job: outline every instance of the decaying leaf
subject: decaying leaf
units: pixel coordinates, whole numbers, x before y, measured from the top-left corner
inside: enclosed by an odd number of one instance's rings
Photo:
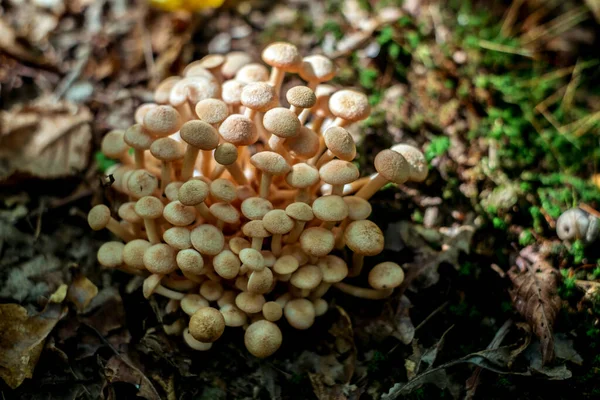
[[[521,250],[515,265],[507,272],[513,284],[513,288],[510,293],[513,304],[517,310],[527,321],[532,327],[534,332],[541,342],[542,364],[546,364],[554,358],[554,349],[553,328],[561,303],[557,290],[559,276],[555,269],[546,261],[542,255],[535,251],[531,245]]]
[[[149,400],[160,400],[161,398],[156,389],[151,382],[148,377],[146,377],[140,369],[136,367],[130,362],[126,361],[123,357],[117,356],[113,356],[108,362],[105,368],[105,374],[109,382],[122,382],[129,383],[135,386],[138,390],[137,396]]]
[[[57,323],[66,314],[66,308],[59,304],[50,303],[40,314],[29,316],[26,309],[16,304],[0,304],[0,377],[12,388],[18,387],[27,378],[31,378],[47,337]]]
[[[414,337],[415,332],[415,328],[409,315],[409,311],[412,306],[410,300],[404,295],[400,298],[400,302],[396,311],[395,320],[395,330],[393,336],[400,340],[403,344],[410,344]]]
[[[98,289],[91,281],[81,274],[74,278],[71,284],[68,289],[67,296],[68,300],[73,303],[76,307],[78,312],[83,312],[90,303],[94,297],[98,294]]]

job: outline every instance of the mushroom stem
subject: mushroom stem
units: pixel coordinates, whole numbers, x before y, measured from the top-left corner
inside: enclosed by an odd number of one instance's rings
[[[340,282],[333,284],[333,286],[345,293],[359,298],[375,300],[387,298],[393,293],[393,289],[377,290],[365,288],[362,288],[347,284],[345,283]]]
[[[263,242],[263,238],[261,237],[253,237],[252,239],[252,243],[251,247],[256,250],[261,251]]]
[[[349,218],[347,218],[339,225],[339,229],[337,233],[335,248],[339,250],[343,249],[345,245],[345,241],[344,232],[346,228],[349,223]]]
[[[312,290],[309,296],[310,299],[313,300],[320,298],[327,293],[327,292],[331,286],[331,283],[323,282],[321,282],[316,288]]]
[[[145,161],[144,159],[145,155],[145,151],[140,149],[134,149],[134,155],[135,165],[136,169],[144,169],[145,165]]]
[[[364,264],[364,255],[354,252],[353,255],[353,264],[351,269],[349,272],[348,277],[355,277],[361,274],[362,268]]]
[[[217,164],[213,170],[210,176],[210,179],[213,180],[217,179],[222,175],[226,168],[226,166],[221,164]]]
[[[350,121],[339,117],[337,117],[334,121],[332,125],[335,126],[341,127],[345,127],[349,125],[350,123]]]
[[[332,230],[336,223],[336,221],[326,221],[321,224],[321,227],[325,229]]]
[[[269,194],[269,190],[272,180],[272,174],[266,173],[268,172],[263,171],[262,173],[259,191],[259,196],[263,198],[267,199]]]
[[[325,120],[325,117],[323,116],[316,115],[312,122],[311,128],[314,132],[319,133],[321,132],[321,129]],[[323,151],[322,149],[321,152]]]
[[[117,221],[111,217],[106,227],[108,230],[126,242],[132,241],[137,238],[132,233],[125,228]]]
[[[274,256],[278,257],[281,253],[282,245],[281,247],[282,239],[282,235],[280,234],[274,234],[272,235],[271,244],[271,250]]]
[[[193,338],[191,334],[189,332],[189,328],[186,328],[183,333],[183,336],[184,340],[189,347],[195,350],[202,351],[206,351],[212,348],[212,343],[204,343],[197,340]]]
[[[161,174],[161,178],[160,189],[162,193],[166,187],[171,181],[171,179],[173,171],[172,167],[172,163],[168,161],[163,161],[162,163]]]
[[[298,239],[304,229],[306,222],[297,220],[295,223],[294,227],[287,238],[286,243],[291,244],[295,243]]]
[[[212,159],[212,154],[213,154],[212,150],[203,150],[202,153],[201,167],[201,171],[203,176],[208,177],[211,175]]]
[[[328,149],[320,156],[316,162],[315,167],[318,169],[326,163],[334,159],[335,155]]]
[[[144,218],[144,224],[146,232],[149,242],[153,244],[157,244],[161,242],[161,236],[158,231],[158,228],[156,223],[156,219]]]
[[[210,212],[208,206],[204,203],[206,202],[202,202],[194,206],[198,212],[205,221],[213,221],[214,219],[213,215]]]
[[[242,170],[237,162],[237,161],[229,165],[226,165],[225,167],[231,175],[232,177],[238,184],[243,185],[247,185],[248,181]]]
[[[274,87],[275,92],[277,96],[279,96],[280,92],[281,85],[283,81],[286,72],[279,68],[275,67],[273,67],[271,71],[270,79],[269,80],[269,84]]]
[[[378,173],[373,176],[370,179],[354,196],[362,198],[366,200],[370,199],[376,192],[389,182],[386,178],[381,175]]]
[[[181,172],[181,178],[184,182],[192,178],[195,164],[199,153],[199,149],[194,147],[188,144],[184,155],[183,166]]]
[[[176,300],[180,300],[184,298],[184,294],[164,287],[165,286],[159,285],[155,288],[155,289],[153,293],[162,295],[163,296],[172,299]]]

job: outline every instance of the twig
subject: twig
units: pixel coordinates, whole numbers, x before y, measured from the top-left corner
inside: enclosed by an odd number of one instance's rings
[[[547,23],[540,26],[521,36],[520,40],[523,45],[529,45],[541,39],[548,40],[566,31],[575,26],[589,17],[588,9],[584,6],[580,6],[560,15]]]
[[[581,80],[581,72],[582,68],[579,58],[576,63],[572,74],[571,79],[565,91],[562,101],[562,106],[565,111],[570,110],[574,98],[575,92]]]
[[[514,0],[511,5],[507,12],[505,17],[501,29],[501,34],[505,37],[510,36],[512,28],[517,18],[519,9],[520,9],[524,2],[524,0]]]
[[[518,48],[500,44],[485,40],[479,40],[478,45],[483,48],[490,50],[506,53],[524,56],[525,57],[533,58],[533,54],[531,50],[524,49],[522,48]]]
[[[422,321],[421,321],[417,327],[415,327],[415,332],[421,328],[423,326],[433,317],[438,313],[444,309],[449,303],[450,302],[446,301],[431,313]]]

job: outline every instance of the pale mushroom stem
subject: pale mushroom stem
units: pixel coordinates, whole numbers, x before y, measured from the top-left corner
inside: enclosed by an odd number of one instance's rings
[[[386,178],[382,176],[378,173],[371,177],[368,183],[366,183],[354,196],[362,198],[368,200],[380,189],[389,182]]]
[[[155,219],[145,218],[144,219],[144,224],[146,232],[148,239],[151,244],[157,244],[161,242],[161,239]]]
[[[145,165],[145,151],[140,149],[134,149],[134,155],[135,165],[136,169],[144,169]]]
[[[125,228],[117,221],[111,217],[106,227],[108,230],[123,240],[123,241],[128,242],[134,240],[135,236]]]
[[[343,184],[339,184],[337,185],[332,185],[332,190],[331,194],[334,195],[343,196],[344,189],[344,185]]]
[[[181,293],[167,288],[161,285],[158,285],[155,289],[153,293],[158,294],[171,299],[179,300],[183,299],[185,293]]]
[[[200,150],[192,146],[188,145],[187,146],[184,156],[183,162],[183,166],[181,172],[181,178],[184,182],[192,178],[195,164],[198,156],[199,151]]]
[[[276,67],[273,67],[271,71],[270,80],[269,78],[269,83],[274,89],[277,97],[279,96],[282,83],[284,79],[285,73],[286,72],[281,69]]]
[[[297,194],[297,190],[277,190],[277,191],[273,193],[271,197],[271,201],[286,200],[288,200],[292,198]]]
[[[318,169],[326,163],[332,160],[335,156],[330,150],[326,150],[318,159],[315,165],[316,168]]]
[[[316,115],[312,122],[311,128],[314,132],[319,133],[321,133],[321,129],[325,120],[325,117]]]
[[[204,203],[206,202],[202,202],[194,206],[198,212],[205,221],[212,221],[213,217],[209,210],[208,206]]]
[[[344,283],[340,282],[333,284],[333,286],[345,293],[359,298],[375,300],[387,298],[393,293],[393,289],[378,290],[358,287]]]
[[[225,167],[236,182],[241,185],[247,185],[248,181],[237,161],[227,166],[225,166]]]
[[[343,127],[350,125],[350,121],[337,117],[334,121],[332,125],[334,126]]]
[[[364,255],[355,252],[353,255],[352,263],[352,267],[348,274],[349,277],[354,277],[359,276],[361,272],[364,264]]]
[[[182,104],[178,106],[175,107],[176,109],[179,113],[183,121],[188,121],[194,119],[194,113],[193,113],[191,105],[187,101]]]
[[[343,196],[348,195],[354,193],[359,190],[367,183],[368,183],[371,178],[372,177],[366,176],[368,177],[364,177],[360,178],[349,184],[344,185],[343,192]]]
[[[161,176],[160,189],[161,193],[162,193],[166,187],[171,181],[172,175],[173,173],[172,162],[166,161],[162,161]]]
[[[210,179],[213,180],[217,179],[222,175],[226,168],[227,167],[221,164],[217,164],[210,175]]]
[[[331,286],[331,283],[322,282],[319,286],[312,291],[309,297],[312,301],[313,300],[320,298],[325,295]]]
[[[298,189],[297,196],[296,194],[295,201],[298,202],[302,202],[308,204],[310,204],[311,197],[311,193],[310,188],[300,188],[302,189]]]
[[[304,125],[308,119],[311,113],[310,114],[310,109],[304,109],[300,114],[298,117],[300,121],[301,124]]]
[[[263,119],[264,113],[260,113],[256,112],[253,117],[254,117],[253,120],[259,134],[259,138],[264,142],[262,143],[268,143],[271,135],[270,134],[265,128],[262,121]]]
[[[203,150],[202,153],[201,167],[201,171],[203,176],[208,177],[211,175],[212,160],[212,156],[213,154],[212,150]]]
[[[220,219],[219,218],[216,222],[216,227],[220,230],[222,231],[225,225],[225,221],[224,221]]]
[[[193,338],[189,332],[189,328],[186,328],[183,333],[183,336],[184,340],[189,347],[195,350],[202,351],[206,351],[211,349],[212,345],[212,343],[204,343],[197,340]]]
[[[282,235],[280,234],[274,234],[272,235],[271,244],[271,250],[273,254],[277,257],[281,254],[282,246]]]
[[[275,135],[271,135],[267,143],[271,150],[280,154],[289,163],[291,163],[292,159],[289,153],[284,145],[286,139],[279,137]]]
[[[306,222],[302,221],[296,221],[294,227],[287,238],[286,243],[291,244],[295,243],[298,239],[304,229]]]
[[[261,251],[263,242],[263,238],[261,237],[253,237],[252,239],[252,243],[251,247],[256,250],[259,251]]]
[[[272,180],[272,175],[268,173],[263,171],[262,173],[259,191],[259,196],[263,198],[267,199],[269,195],[269,190]]]
[[[340,230],[338,230],[335,244],[335,248],[339,250],[343,249],[345,245],[345,241],[344,232],[346,228],[350,221],[347,217],[340,225],[338,228]]]
[[[332,230],[336,223],[335,221],[326,221],[321,224],[321,227],[325,229]]]

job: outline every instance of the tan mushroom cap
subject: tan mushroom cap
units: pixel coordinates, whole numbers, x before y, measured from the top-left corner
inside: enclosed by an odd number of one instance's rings
[[[330,59],[322,55],[311,55],[303,58],[301,66],[299,70],[299,74],[302,79],[306,81],[314,81],[323,82],[328,81],[334,78],[336,73],[336,66]]]
[[[214,256],[221,252],[224,246],[224,242],[225,242],[223,234],[217,227],[209,224],[204,224],[198,226],[191,231],[191,241],[194,248],[202,254]]]
[[[220,276],[225,279],[234,279],[238,275],[240,268],[241,264],[239,259],[232,251],[228,250],[223,250],[213,258],[213,266],[216,273]]]
[[[271,85],[265,82],[254,82],[246,85],[242,91],[241,98],[241,104],[248,108],[261,112],[266,112],[272,108],[277,106],[278,100],[275,90]]]
[[[287,162],[284,157],[277,153],[270,151],[263,151],[253,155],[250,159],[250,161],[253,165],[264,173],[266,173],[277,176],[287,174],[291,169],[290,165]]]
[[[281,235],[286,234],[291,231],[294,226],[294,221],[287,215],[285,211],[280,209],[275,209],[277,210],[272,210],[265,214],[262,221],[264,226],[266,230],[273,234],[279,234]]]
[[[167,244],[159,243],[148,248],[144,254],[143,261],[146,268],[150,272],[154,274],[163,275],[168,274],[175,271],[177,268],[174,249]]]
[[[264,269],[254,271],[250,274],[248,282],[248,292],[260,294],[264,294],[268,293],[271,289],[274,281],[273,272],[268,268],[262,268]]]
[[[182,123],[182,119],[178,111],[174,108],[168,105],[161,105],[152,108],[144,115],[142,127],[152,135],[162,137],[168,136],[176,132],[180,129]]]
[[[217,301],[218,307],[222,307],[226,305],[231,305],[235,306],[235,297],[237,296],[237,292],[233,290],[225,290],[222,295]]]
[[[273,205],[269,200],[259,197],[251,197],[244,200],[241,204],[241,210],[243,215],[250,220],[262,220],[265,215],[273,209]]]
[[[220,310],[223,315],[225,322],[226,326],[231,327],[241,327],[245,325],[247,321],[247,317],[246,314],[233,304],[226,304],[222,306]]]
[[[129,146],[125,143],[124,138],[124,131],[120,130],[112,130],[105,135],[102,140],[101,146],[101,150],[104,155],[109,158],[119,158],[128,151]]]
[[[315,92],[316,97],[317,95],[317,103],[311,111],[315,113],[317,116],[324,117],[332,117],[333,115],[329,109],[329,102],[330,98],[337,90],[337,88],[331,85],[325,84],[321,84],[316,87]]]
[[[172,105],[177,107],[189,100],[194,106],[201,100],[209,98],[216,98],[220,97],[221,87],[214,78],[211,79],[205,76],[195,76],[184,78],[177,82],[171,91],[169,100]]]
[[[179,190],[183,184],[183,182],[177,181],[172,181],[174,182],[170,182],[165,188],[165,192],[164,190],[165,195],[169,201],[173,201],[178,200],[178,196]]]
[[[164,207],[162,202],[158,198],[151,196],[146,196],[139,199],[136,203],[135,207],[135,211],[139,216],[143,218],[154,219],[161,217],[163,212]]]
[[[196,216],[196,212],[195,207],[183,205],[180,201],[176,200],[166,205],[163,211],[163,215],[166,220],[173,225],[182,227],[187,226],[191,224],[195,221]]]
[[[242,231],[244,235],[250,237],[255,238],[253,237],[263,238],[271,236],[271,235],[264,227],[262,220],[252,220],[247,223],[242,227]]]
[[[206,183],[201,180],[196,179],[192,179],[184,183],[179,190],[178,194],[178,198],[181,203],[185,205],[191,206],[196,205],[201,203],[208,197],[209,191],[209,187]]]
[[[181,271],[194,275],[199,275],[203,272],[204,266],[204,261],[202,255],[197,251],[193,249],[185,249],[178,252],[176,256],[176,262]]]
[[[318,265],[322,272],[323,276],[323,282],[330,283],[334,283],[339,282],[346,278],[349,272],[348,267],[345,261],[339,257],[332,255],[327,255],[319,260]]]
[[[368,200],[355,196],[344,196],[343,199],[347,205],[349,210],[348,215],[349,219],[354,220],[362,220],[368,218],[372,211],[372,207]]]
[[[176,226],[166,230],[163,234],[163,238],[165,242],[175,249],[180,250],[189,249],[191,246],[190,232],[187,228],[183,227]]]
[[[323,137],[325,143],[328,149],[333,153],[335,157],[339,158],[340,160],[351,161],[356,157],[356,146],[354,140],[351,135],[346,129],[336,126],[332,126],[325,130]]]
[[[264,257],[262,255],[260,251],[250,248],[240,250],[239,257],[241,262],[249,268],[255,271],[257,270],[261,270],[265,269]]]
[[[313,166],[306,163],[297,163],[292,166],[292,170],[287,174],[285,178],[287,183],[291,186],[295,188],[302,189],[307,188],[317,183],[319,179],[319,171]]]
[[[153,175],[145,170],[141,169],[132,172],[127,180],[127,188],[131,196],[135,198],[141,198],[153,194],[158,188],[158,179]]]
[[[265,320],[261,320],[252,323],[246,330],[244,336],[244,343],[247,350],[253,355],[258,358],[265,358],[275,353],[280,347],[282,343],[282,333],[278,326],[272,322]]]
[[[328,195],[316,198],[313,203],[312,208],[315,217],[322,221],[326,222],[341,221],[348,216],[348,207],[341,196],[333,195]]]
[[[243,66],[248,64],[252,62],[253,58],[247,53],[239,51],[234,51],[225,55],[226,59],[224,63],[221,68],[221,73],[225,78],[229,79],[235,75]]]
[[[206,280],[201,284],[200,289],[200,294],[209,301],[215,301],[219,299],[223,294],[224,290],[222,284],[219,282],[211,280]]]
[[[293,273],[290,280],[291,284],[298,288],[311,290],[317,287],[321,282],[323,278],[323,274],[321,269],[314,265],[304,265],[297,270]]]
[[[97,255],[97,259],[100,264],[105,267],[112,268],[118,267],[122,265],[124,260],[123,254],[125,245],[123,243],[114,241],[110,241],[103,244],[99,249]]]
[[[294,328],[302,330],[310,328],[314,324],[315,316],[315,311],[313,303],[306,299],[294,299],[286,302],[284,309],[284,314],[289,324]]]
[[[165,104],[169,102],[170,93],[173,87],[182,77],[176,76],[172,76],[165,79],[159,83],[154,92],[154,101],[159,104]]]
[[[154,103],[144,103],[146,104],[142,104],[136,108],[136,110],[134,114],[134,120],[136,124],[141,124],[143,123],[143,119],[146,114],[149,110],[158,106],[158,104]]]
[[[217,309],[210,307],[204,307],[206,308],[201,308],[191,316],[189,324],[189,333],[197,340],[206,343],[210,343],[214,342],[223,334],[225,327],[225,322],[222,314]]]
[[[286,100],[293,106],[304,109],[309,109],[313,107],[316,103],[317,99],[315,94],[313,90],[306,86],[296,86],[289,89],[286,93]]]
[[[306,222],[310,221],[314,218],[314,214],[311,207],[307,204],[302,202],[296,202],[287,206],[285,211],[287,215],[294,219],[299,221]]]
[[[131,241],[126,244],[123,250],[123,262],[128,266],[134,268],[138,270],[145,270],[144,262],[143,258],[146,251],[152,246],[150,242],[146,240],[140,239],[136,239]]]
[[[95,231],[103,229],[107,226],[111,218],[110,209],[106,205],[100,204],[92,208],[88,214],[88,218],[87,216],[89,226]]]
[[[269,70],[264,65],[256,63],[252,63],[244,66],[239,69],[235,75],[235,80],[243,83],[248,84],[258,82],[266,82],[269,78]]]
[[[148,132],[144,130],[140,124],[135,124],[130,127],[125,131],[124,138],[125,143],[137,150],[149,150],[154,138]]]
[[[326,183],[333,185],[345,185],[354,182],[360,175],[358,168],[352,162],[341,160],[331,160],[323,165],[319,170],[320,178]]]
[[[229,247],[234,254],[239,254],[241,250],[252,247],[249,241],[241,237],[234,237],[230,239],[228,243]]]
[[[252,314],[257,313],[262,311],[262,308],[265,303],[265,297],[261,294],[257,294],[246,292],[240,292],[235,299],[235,303],[238,308],[247,313]]]
[[[290,274],[294,273],[299,267],[299,263],[296,257],[289,255],[284,255],[279,257],[275,263],[273,269],[276,273],[281,275]]]
[[[150,147],[150,151],[153,156],[161,161],[170,162],[182,159],[184,155],[184,149],[181,143],[175,140],[167,137],[155,140]]]
[[[232,106],[237,106],[241,105],[241,95],[244,88],[246,84],[242,82],[235,80],[229,80],[224,82],[222,86],[222,98],[225,103]]]
[[[219,133],[224,140],[238,146],[246,146],[255,143],[258,139],[258,132],[254,122],[245,116],[238,114],[232,114],[223,121],[219,128]]]
[[[214,80],[215,78],[213,74],[202,64],[201,60],[197,60],[187,65],[183,70],[183,74],[185,78],[198,77],[204,78],[208,80]]]
[[[183,124],[180,131],[181,139],[193,147],[203,150],[212,150],[216,148],[219,143],[219,135],[215,128],[208,122],[197,120],[191,120]]]
[[[240,215],[236,208],[229,203],[219,202],[211,205],[209,209],[211,214],[217,219],[229,224],[234,224],[240,221]]]
[[[267,131],[281,138],[288,138],[296,135],[301,125],[299,120],[295,113],[286,108],[280,107],[276,107],[269,110],[264,114],[263,121],[263,125]]]
[[[278,321],[283,315],[283,310],[282,306],[278,303],[274,301],[269,301],[264,304],[262,309],[262,313],[265,319],[272,322]]]
[[[225,120],[229,114],[227,105],[224,101],[217,99],[206,99],[197,103],[195,109],[196,115],[203,121],[209,124],[218,124]]]
[[[270,268],[273,267],[277,259],[275,255],[270,251],[266,250],[262,250],[260,251],[263,256],[264,262],[265,262],[265,266]]]
[[[181,309],[187,314],[191,316],[200,309],[205,307],[209,307],[209,302],[201,296],[197,294],[186,294],[183,298],[180,303]]]
[[[199,65],[200,65],[208,70],[212,70],[218,68],[219,68],[224,64],[226,60],[226,56],[221,54],[208,54],[200,60],[198,61]]]
[[[332,114],[349,122],[354,122],[366,119],[370,115],[371,109],[366,95],[362,93],[352,90],[340,90],[331,95],[329,102],[329,108]]]
[[[353,252],[364,255],[371,256],[379,254],[383,250],[384,244],[384,237],[380,228],[374,223],[368,220],[352,221],[347,227],[344,233],[346,244]]]
[[[403,144],[399,144],[392,146],[391,150],[395,151],[401,154],[406,160],[410,166],[410,170],[409,179],[415,182],[420,182],[424,181],[427,177],[428,173],[428,166],[427,161],[423,153],[415,147],[409,145]]]
[[[298,135],[287,139],[285,144],[288,150],[296,157],[302,159],[307,159],[316,155],[319,148],[319,137],[313,130],[303,125],[298,131]]]
[[[276,42],[267,46],[262,53],[262,58],[265,63],[273,67],[282,69],[288,72],[296,73],[299,70],[302,60],[297,48],[297,47],[291,44],[283,42]]]
[[[377,290],[393,289],[401,285],[404,280],[404,272],[400,266],[393,262],[384,262],[379,264],[378,264],[369,272],[368,279],[369,285],[373,288]]]
[[[238,152],[237,148],[234,144],[225,142],[218,145],[219,146],[215,149],[214,156],[215,161],[220,164],[226,166],[235,163],[238,157]]]
[[[331,252],[335,243],[335,237],[331,231],[327,229],[318,227],[311,227],[302,232],[299,239],[300,244],[303,251],[312,256],[319,257],[325,256]]]
[[[411,171],[410,166],[404,157],[400,153],[387,149],[378,153],[375,158],[374,163],[375,167],[379,174],[391,182],[398,184],[404,183],[409,177]]]
[[[327,302],[323,299],[319,298],[312,301],[315,309],[315,315],[318,317],[324,315],[328,310],[329,306]]]
[[[237,196],[236,193],[236,186],[230,181],[226,179],[217,179],[211,182],[210,187],[210,192],[212,197],[219,201],[225,202],[229,203],[235,200]]]

